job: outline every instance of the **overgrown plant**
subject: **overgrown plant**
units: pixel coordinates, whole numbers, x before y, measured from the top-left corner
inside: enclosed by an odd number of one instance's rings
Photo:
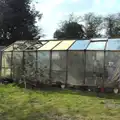
[[[44,66],[43,67],[41,63],[42,68],[41,66],[41,68],[37,68],[36,63],[39,61],[37,60],[36,59],[35,55],[27,52],[24,54],[25,55],[21,57],[19,54],[14,56],[13,63],[13,72],[12,70],[13,74],[12,72],[13,76],[13,80],[14,78],[18,84],[24,83],[25,89],[27,85],[28,84],[30,83],[31,85],[38,81],[38,82],[46,84],[44,83],[46,83],[50,80],[47,79],[49,78],[48,74],[47,74],[45,69]]]

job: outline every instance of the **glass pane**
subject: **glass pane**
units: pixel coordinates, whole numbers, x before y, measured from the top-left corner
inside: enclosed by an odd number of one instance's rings
[[[107,38],[95,38],[91,39],[91,41],[107,41],[109,39]]]
[[[77,52],[73,51],[69,51],[68,54],[68,84],[75,85],[79,85],[83,84],[84,77],[84,73],[85,61],[85,56],[84,52],[76,51]]]
[[[97,52],[91,51],[87,51],[86,56],[86,79],[85,81],[86,85],[90,85],[92,86],[97,85],[101,85],[103,80],[104,70],[104,52]]]
[[[11,61],[12,63],[11,58],[11,52],[3,52],[2,55],[2,67],[11,67]]]
[[[38,73],[37,77],[39,81],[44,82],[42,83],[46,83],[47,82],[49,78],[49,74],[50,70],[49,71],[50,67],[50,52],[48,51],[38,51],[37,55],[38,53],[37,57],[38,55],[37,59]]]
[[[52,69],[51,75],[52,77],[52,81],[54,82],[58,81],[56,82],[60,82],[65,83],[66,77],[66,52],[64,51],[52,51],[52,67],[51,65]]]
[[[34,80],[36,77],[36,52],[24,52],[24,62],[25,60],[24,69],[25,69],[24,73],[24,77],[29,80],[29,79]]]
[[[91,42],[88,47],[87,50],[104,50],[105,48],[105,46],[106,42]]]
[[[118,52],[106,52],[105,68],[106,72],[105,73],[105,86],[113,86],[117,85],[119,80],[120,80],[120,53]]]
[[[12,51],[13,49],[13,45],[12,45],[8,46],[8,47],[3,50],[5,51]]]
[[[5,77],[10,78],[11,74],[11,69],[2,68],[1,75],[3,77]]]
[[[71,50],[82,50],[86,49],[87,46],[89,42],[89,40],[78,40],[68,49]]]
[[[37,50],[50,50],[62,41],[49,41],[48,43],[44,45],[40,48]]]
[[[13,65],[13,78],[16,79],[20,79],[22,77],[23,73],[23,52],[13,52],[13,63],[12,61]]]
[[[52,51],[52,70],[55,70],[66,71],[66,52],[64,51],[59,51],[61,52],[57,51]]]
[[[54,82],[56,82],[54,83],[59,82],[64,84],[66,80],[66,72],[62,71],[58,71],[52,70],[51,75],[53,84]]]
[[[53,50],[66,50],[76,41],[74,40],[65,40],[63,41],[54,48]]]
[[[38,61],[37,59],[38,63],[36,64],[38,64],[38,68],[45,69],[49,70],[50,66],[50,52],[48,51],[38,51],[38,59],[37,57]]]
[[[43,46],[43,45],[39,43],[40,44],[35,44],[31,46],[30,46],[25,50],[36,50],[41,47]]]
[[[14,46],[14,51],[17,51],[24,50],[29,47],[35,44],[36,41],[30,41],[28,40],[24,42],[15,43]]]
[[[49,70],[45,69],[42,69],[38,68],[37,77],[38,81],[42,82],[43,83],[48,83],[49,81]]]
[[[120,50],[120,39],[109,39],[107,45],[106,50]]]

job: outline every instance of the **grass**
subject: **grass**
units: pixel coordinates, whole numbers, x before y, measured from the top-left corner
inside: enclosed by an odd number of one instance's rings
[[[120,118],[120,101],[119,96],[111,95],[105,95],[105,98],[98,98],[94,93],[90,93],[74,92],[69,90],[59,91],[38,91],[26,90],[15,86],[9,85],[0,85],[0,120],[119,120]]]

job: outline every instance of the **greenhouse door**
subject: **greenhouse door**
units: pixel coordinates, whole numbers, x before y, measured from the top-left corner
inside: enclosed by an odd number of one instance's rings
[[[104,52],[96,51],[98,52],[94,51],[88,51],[86,54],[86,77],[85,84],[89,86],[92,86],[101,85],[103,80],[104,72]]]

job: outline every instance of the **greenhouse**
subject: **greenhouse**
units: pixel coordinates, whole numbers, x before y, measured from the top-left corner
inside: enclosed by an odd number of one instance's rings
[[[119,82],[120,66],[120,39],[96,38],[97,39],[81,40],[51,40],[29,41],[18,41],[7,47],[1,51],[2,53],[1,75],[1,77],[9,77],[16,80],[21,80],[24,78],[28,80],[36,80],[45,83],[53,83],[60,82],[65,85],[72,85],[81,86],[85,85],[90,86],[102,85],[106,87],[111,86],[115,83]]]

